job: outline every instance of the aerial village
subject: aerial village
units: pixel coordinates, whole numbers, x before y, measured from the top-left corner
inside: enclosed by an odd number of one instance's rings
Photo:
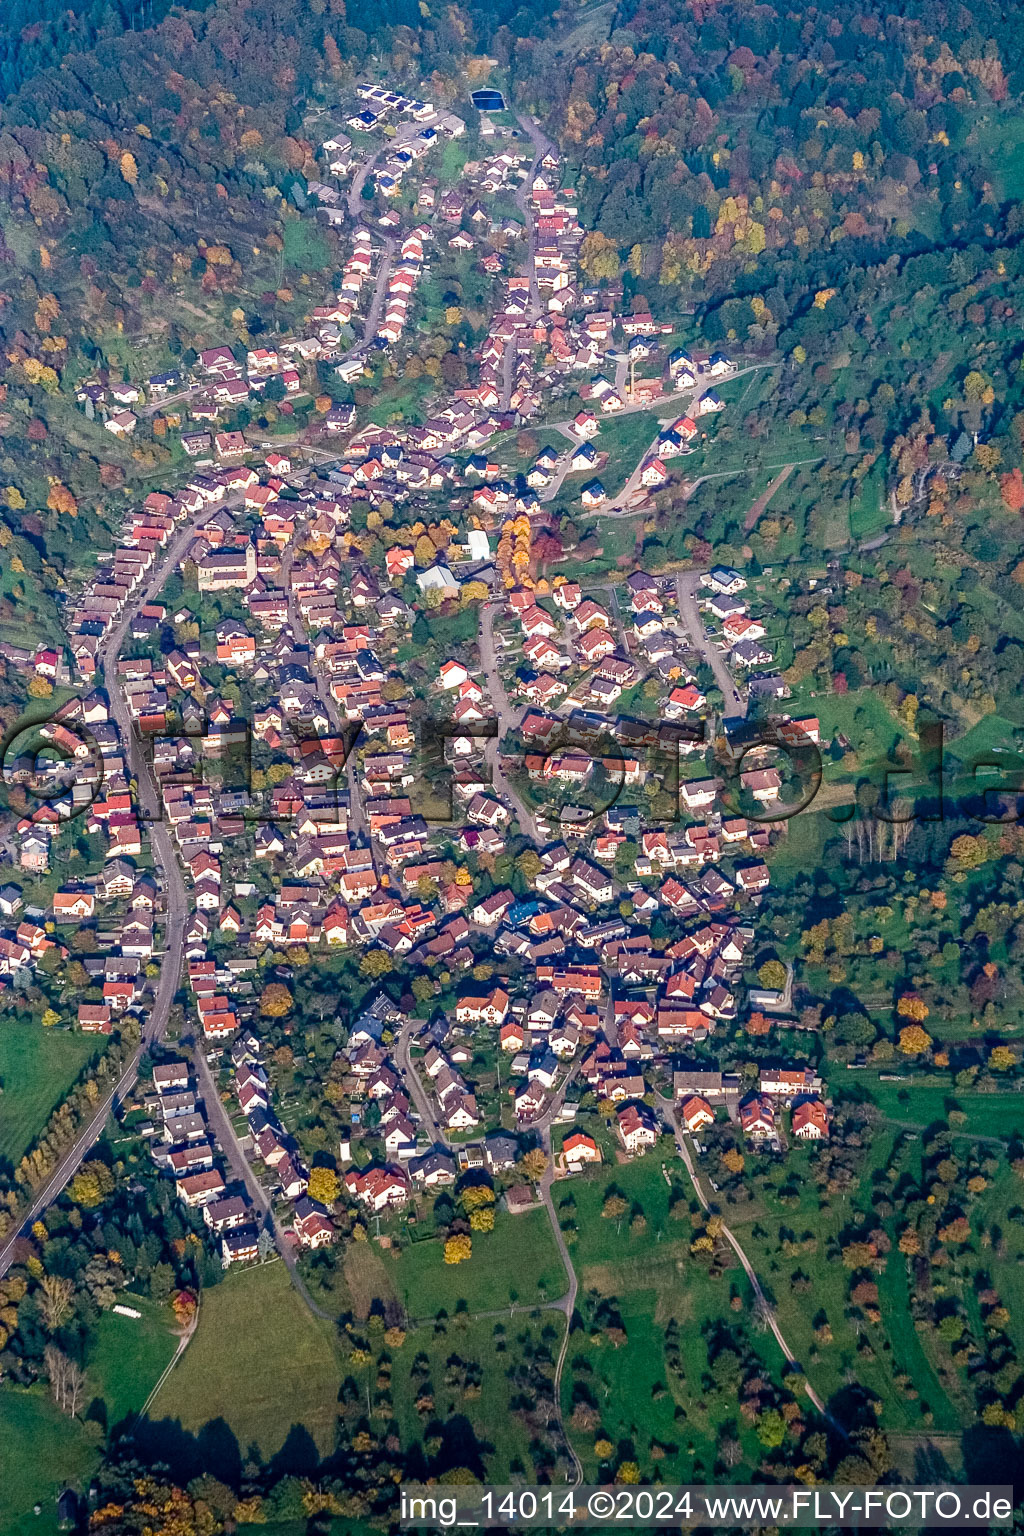
[[[371,1217],[414,1210],[417,1197],[476,1169],[494,1178],[510,1212],[537,1200],[522,1159],[539,1147],[559,1179],[687,1137],[696,1150],[724,1126],[764,1156],[830,1137],[830,1110],[813,1070],[765,1058],[754,1078],[720,1066],[717,1047],[751,1016],[787,1016],[793,980],[771,989],[749,982],[787,786],[744,720],[751,700],[772,700],[780,741],[817,744],[818,720],[789,718],[771,644],[743,574],[723,565],[667,576],[635,569],[591,579],[551,554],[556,498],[570,494],[581,515],[627,516],[677,473],[740,363],[664,342],[672,327],[620,307],[621,285],[591,283],[578,264],[585,230],[551,144],[510,118],[477,127],[482,152],[444,189],[436,165],[467,128],[454,112],[365,83],[323,140],[305,214],[345,231],[349,252],[335,302],[313,310],[307,333],[249,348],[213,343],[189,366],[133,386],[83,385],[79,403],[117,435],[132,435],[158,411],[179,425],[184,483],[148,495],[67,611],[68,652],[11,653],[7,661],[78,690],[37,732],[54,759],[50,795],[18,825],[18,877],[0,890],[0,981],[44,972],[48,949],[73,946],[85,972],[75,1027],[147,1046],[139,1087],[118,1108],[140,1115],[154,1165],[219,1244],[224,1265],[331,1244],[336,1201],[314,1198],[326,1155],[346,1196]],[[477,264],[493,286],[493,319],[462,383],[442,390],[422,424],[376,425],[342,398],[289,442],[232,424],[242,403],[299,396],[314,364],[349,385],[400,352],[426,280],[450,255]],[[277,1066],[300,1048],[284,1020],[304,972],[321,970],[338,1042],[328,1074],[344,1126],[329,1149],[306,1143]],[[617,491],[601,480],[608,421],[655,406],[660,426]],[[512,473],[501,451],[527,425],[542,446]],[[65,850],[84,830],[96,857],[78,874]],[[585,403],[569,417],[558,406],[568,395]]]

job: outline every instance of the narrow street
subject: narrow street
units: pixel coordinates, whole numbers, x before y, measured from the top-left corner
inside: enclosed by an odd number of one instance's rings
[[[288,1268],[293,1284],[310,1310],[318,1316],[332,1322],[336,1319],[317,1305],[311,1296],[299,1271],[295,1249],[283,1236],[274,1217],[270,1201],[237,1138],[227,1109],[220,1097],[216,1082],[206,1057],[203,1040],[199,1037],[191,1054],[207,1121],[221,1150],[231,1175],[244,1186],[250,1203],[263,1216],[263,1223],[273,1236],[276,1248]]]
[[[500,743],[502,736],[516,725],[516,712],[508,698],[499,672],[493,627],[499,605],[492,601],[481,605],[478,641],[481,663],[486,674],[490,702],[498,722],[498,740],[487,745],[494,786],[513,812],[522,830],[536,845],[541,846],[545,840],[541,837],[534,814],[525,804],[510,783],[499,763]]]
[[[138,1046],[126,1063],[118,1081],[107,1093],[43,1187],[37,1192],[17,1228],[0,1248],[0,1279],[11,1265],[19,1234],[44,1212],[74,1175],[88,1151],[102,1133],[109,1114],[132,1092],[137,1081],[140,1061],[145,1051],[164,1036],[180,980],[185,931],[190,909],[182,887],[178,894],[167,879],[166,869],[178,869],[168,830],[159,818],[159,803],[123,696],[116,687],[117,660],[132,621],[140,608],[154,597],[178,563],[191,538],[214,509],[207,507],[187,522],[171,540],[146,583],[136,593],[122,618],[106,638],[98,655],[111,707],[137,789],[139,809],[149,818],[149,833],[154,860],[163,877],[167,901],[163,955],[153,1000]]]
[[[524,113],[516,113],[517,121],[533,145],[534,153],[526,178],[515,195],[515,202],[523,216],[528,250],[521,266],[521,274],[529,279],[530,295],[529,319],[534,322],[542,312],[535,265],[537,239],[531,195],[533,181],[541,162],[547,153],[557,153],[553,144],[530,117]],[[515,357],[515,346],[510,344],[505,347],[502,360],[501,410],[509,410],[514,381]]]
[[[287,595],[289,624],[296,644],[308,643],[308,634],[292,589],[291,572],[295,549],[292,542],[282,557],[280,579],[282,587]],[[345,763],[345,780],[349,798],[349,824],[352,831],[361,834],[369,834],[358,781],[354,750]],[[341,735],[347,724],[330,689],[330,683],[321,666],[310,651],[309,669],[317,685],[317,691],[334,731]],[[336,781],[336,789],[341,790],[340,781]]]
[[[385,139],[357,169],[347,196],[347,208],[350,218],[359,225],[367,216],[367,207],[362,198],[363,189],[371,172],[382,157],[414,139],[423,130],[436,124],[441,114],[436,113],[419,121],[400,124],[393,138]]]
[[[712,671],[723,698],[725,717],[746,717],[746,701],[739,689],[720,651],[708,638],[696,599],[702,572],[680,572],[676,579],[677,597],[680,620],[685,627],[695,648]]]

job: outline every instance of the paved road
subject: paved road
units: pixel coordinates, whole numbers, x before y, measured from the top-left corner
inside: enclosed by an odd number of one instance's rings
[[[520,274],[528,278],[530,285],[530,304],[527,317],[532,323],[543,313],[535,265],[537,240],[533,206],[531,200],[532,184],[540,163],[547,153],[558,154],[551,140],[546,137],[532,118],[525,114],[517,112],[517,120],[522,130],[530,139],[534,152],[527,176],[515,193],[514,200],[523,217],[527,247]],[[516,343],[514,337],[505,348],[502,359],[502,380],[500,408],[504,411],[509,410],[514,381],[516,354]]]
[[[701,572],[680,572],[676,581],[680,620],[687,630],[695,648],[713,672],[724,701],[724,709],[727,716],[746,716],[746,703],[721,653],[708,638],[696,600],[696,593],[699,588]]]
[[[371,215],[371,205],[362,199],[362,191],[370,173],[380,159],[413,139],[424,129],[437,123],[440,114],[435,113],[431,117],[415,123],[405,123],[399,126],[394,138],[386,138],[362,164],[356,172],[347,197],[347,207],[349,215],[356,223],[368,222]]]
[[[204,1042],[200,1037],[193,1050],[192,1058],[207,1120],[234,1180],[244,1185],[250,1204],[262,1215],[264,1224],[273,1236],[276,1248],[286,1264],[297,1291],[313,1313],[332,1322],[337,1319],[316,1305],[299,1273],[295,1248],[282,1234],[275,1219],[269,1198],[239,1142],[227,1108],[222,1099],[205,1053]]]
[[[540,835],[534,813],[526,806],[500,767],[499,752],[501,736],[517,724],[517,713],[507,697],[499,670],[493,630],[494,620],[500,605],[492,601],[481,605],[478,640],[481,662],[486,673],[490,701],[498,722],[498,741],[487,746],[495,788],[512,809],[523,832],[539,846],[545,841]]]
[[[146,1038],[153,1043],[162,1037],[180,981],[185,932],[192,905],[167,825],[163,820],[159,794],[148,763],[135,736],[124,695],[117,689],[116,658],[132,618],[140,605],[158,594],[171,570],[176,569],[191,538],[213,509],[203,512],[175,536],[130,612],[109,637],[101,653],[108,693],[138,789],[139,802],[151,818],[149,832],[152,853],[162,881],[166,902],[168,935],[154,1007],[147,1023]],[[294,1274],[294,1255],[276,1228],[265,1192],[241,1149],[212,1074],[200,1038],[193,1052],[193,1060],[201,1089],[207,1120],[235,1177],[244,1183],[251,1203],[264,1213],[278,1249]],[[296,1282],[309,1304],[313,1305],[297,1275]],[[242,498],[236,495],[230,501],[237,505]]]
[[[374,337],[385,301],[397,245],[396,241],[390,238],[385,241],[371,304],[365,321],[363,339],[368,344]]]
[[[410,1018],[405,1020],[395,1043],[395,1059],[403,1079],[403,1085],[407,1087],[425,1130],[433,1143],[440,1143],[450,1148],[452,1144],[435,1114],[433,1103],[423,1084],[420,1074],[411,1059],[410,1051],[415,1020]]]
[[[296,644],[309,637],[292,586],[291,573],[299,530],[297,526],[295,536],[282,557],[280,581],[287,595],[289,622]],[[361,834],[368,832],[359,785],[354,749],[344,766],[349,797],[349,825],[351,831]],[[330,679],[310,651],[310,670],[317,684],[317,692],[330,719],[333,730],[341,736],[349,723],[345,720],[330,689]]]
[[[581,1485],[583,1478],[583,1468],[566,1430],[561,1403],[561,1385],[578,1291],[578,1279],[557,1216],[551,1192],[554,1174],[551,1138],[551,1128],[581,1065],[578,1059],[569,1070],[544,1111],[527,1129],[537,1133],[548,1160],[546,1169],[538,1188],[566,1274],[568,1289],[562,1296],[541,1304],[544,1310],[557,1310],[565,1316],[565,1330],[557,1359],[553,1387],[555,1410],[560,1431],[575,1472],[573,1486]],[[425,1129],[433,1141],[454,1150],[457,1145],[452,1143],[436,1117],[432,1101],[411,1059],[410,1051],[414,1021],[406,1020],[395,1044],[395,1059]],[[507,1308],[478,1314],[483,1317],[504,1316]]]
[[[179,984],[189,903],[174,894],[165,877],[166,910],[164,951],[152,1007],[144,1025],[139,1046],[125,1064],[119,1080],[108,1092],[44,1186],[35,1194],[20,1226],[0,1248],[0,1278],[10,1268],[17,1239],[64,1189],[103,1130],[109,1114],[133,1092],[142,1054],[164,1035]],[[216,508],[205,508],[173,537],[144,585],[138,590],[122,618],[104,640],[98,656],[129,767],[138,787],[138,805],[150,817],[149,834],[154,859],[161,871],[177,867],[168,830],[157,818],[159,809],[148,768],[134,735],[125,697],[117,690],[117,659],[131,623],[140,607],[156,595],[200,526]]]

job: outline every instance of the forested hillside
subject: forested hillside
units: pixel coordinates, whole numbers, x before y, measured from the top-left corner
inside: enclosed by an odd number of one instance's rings
[[[389,58],[396,78],[457,69],[464,29],[456,12],[411,31],[396,24],[417,14],[408,0],[386,5],[319,3],[300,10],[266,1],[175,13],[146,31],[120,32],[112,23],[89,50],[65,52],[61,40],[20,57],[19,68],[36,73],[5,100],[0,131],[0,433],[3,441],[0,486],[5,541],[13,537],[29,583],[53,588],[77,553],[106,544],[129,494],[161,482],[171,455],[161,443],[118,444],[74,405],[75,386],[101,366],[127,380],[170,365],[190,346],[223,341],[226,320],[240,335],[289,327],[319,301],[340,261],[335,241],[316,243],[322,274],[286,243],[288,218],[297,216],[291,192],[313,168],[312,143],[303,134],[303,112],[314,82],[337,92],[364,66],[375,45]],[[10,48],[17,16],[3,30]]]
[[[315,170],[309,104],[330,99],[366,68],[397,83],[427,81],[442,101],[465,95],[464,65],[485,71],[487,53],[561,143],[576,181],[584,227],[583,270],[597,283],[623,276],[627,300],[692,311],[696,336],[781,361],[777,390],[751,425],[760,433],[808,429],[826,437],[833,471],[826,494],[841,506],[873,475],[882,494],[921,495],[909,479],[966,434],[969,479],[960,489],[982,507],[998,506],[1001,480],[1020,465],[1020,379],[1015,350],[994,352],[995,338],[1024,306],[1021,38],[1013,17],[994,5],[885,7],[868,1],[792,8],[634,0],[573,15],[511,4],[432,7],[317,0],[307,9],[227,0],[195,12],[37,15],[27,44],[15,46],[26,19],[15,11],[4,27],[9,66],[26,79],[6,100],[0,136],[1,515],[25,570],[21,601],[58,586],[84,551],[105,544],[128,499],[166,479],[173,452],[156,434],[118,443],[74,403],[76,387],[98,370],[135,380],[207,344],[292,331],[331,288],[344,256],[334,231],[298,235],[298,205]]]

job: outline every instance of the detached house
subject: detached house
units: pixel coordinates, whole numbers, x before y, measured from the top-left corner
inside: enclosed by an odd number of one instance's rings
[[[577,1171],[584,1166],[600,1164],[602,1159],[600,1150],[595,1140],[584,1132],[575,1131],[565,1139],[562,1150],[567,1168],[571,1171]]]
[[[617,1113],[617,1128],[619,1136],[627,1152],[634,1154],[640,1153],[655,1145],[658,1139],[658,1130],[652,1114],[644,1105],[628,1104]]]

